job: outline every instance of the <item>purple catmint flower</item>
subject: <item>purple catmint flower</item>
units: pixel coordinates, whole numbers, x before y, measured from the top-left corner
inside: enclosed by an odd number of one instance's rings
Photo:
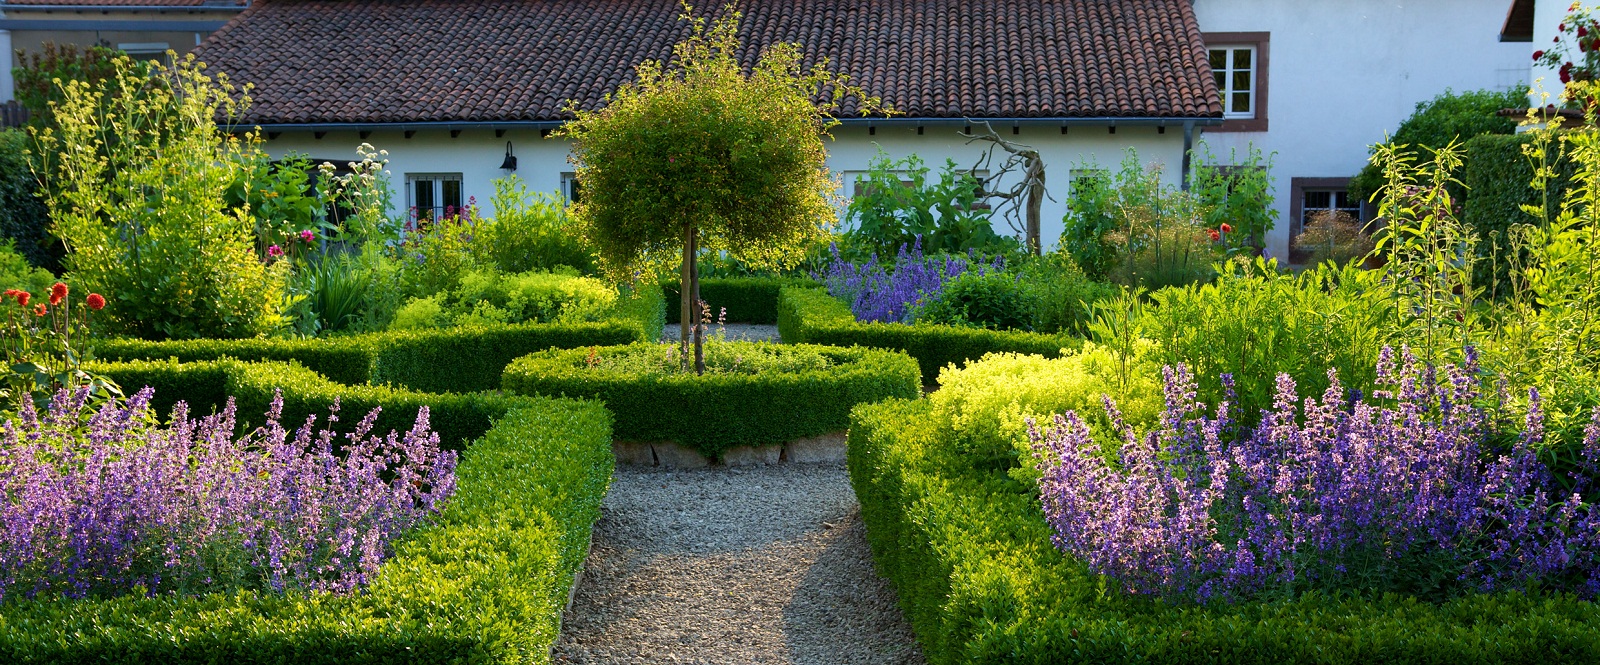
[[[812,276],[824,283],[829,293],[850,303],[852,311],[859,321],[910,323],[919,305],[938,296],[950,281],[971,270],[980,275],[1005,271],[1004,257],[998,256],[988,263],[980,262],[974,252],[964,258],[957,256],[924,256],[919,235],[912,245],[902,245],[892,266],[882,265],[875,253],[865,262],[859,263],[843,260],[836,245],[830,247],[833,258],[826,271]]]
[[[1056,545],[1127,592],[1201,601],[1315,589],[1385,591],[1431,595],[1542,585],[1594,597],[1600,590],[1600,517],[1590,480],[1600,465],[1600,408],[1593,412],[1579,466],[1589,475],[1566,491],[1538,456],[1545,427],[1538,393],[1531,393],[1523,433],[1507,451],[1491,430],[1473,353],[1463,366],[1430,367],[1408,351],[1382,351],[1373,404],[1342,388],[1335,374],[1321,397],[1300,398],[1287,374],[1279,376],[1277,398],[1254,430],[1231,430],[1226,401],[1210,415],[1195,400],[1193,378],[1183,366],[1166,370],[1166,413],[1143,437],[1128,429],[1107,399],[1107,414],[1125,440],[1114,454],[1094,441],[1077,413],[1056,416],[1052,427],[1029,426],[1040,477],[1041,503]]]
[[[122,404],[108,403],[91,413],[86,388],[58,394],[42,418],[25,401],[19,418],[0,426],[0,598],[113,596],[141,586],[150,594],[249,589],[277,591],[288,589],[348,591],[371,579],[397,535],[426,521],[454,491],[455,452],[440,451],[438,436],[429,430],[427,409],[420,409],[415,427],[404,434],[370,435],[375,411],[335,450],[333,432],[316,429],[313,417],[292,434],[281,425],[282,395],[274,398],[265,426],[236,437],[233,401],[220,413],[194,420],[185,404],[175,406],[169,425],[160,427],[148,406],[153,392],[147,387]]]

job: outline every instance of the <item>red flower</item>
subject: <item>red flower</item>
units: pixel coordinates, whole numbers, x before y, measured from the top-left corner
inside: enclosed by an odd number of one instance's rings
[[[1543,50],[1539,50],[1534,52],[1533,57],[1534,60],[1539,60],[1544,56],[1545,52]]]
[[[58,282],[52,286],[50,291],[49,302],[51,306],[56,306],[68,296],[68,285]]]
[[[104,308],[106,303],[104,297],[97,293],[91,293],[86,299],[86,305],[92,310],[98,311]]]
[[[1220,225],[1220,231],[1223,233],[1229,233],[1233,232],[1233,228],[1230,224],[1224,223]]]
[[[1581,25],[1577,27],[1576,35],[1580,38],[1585,37],[1589,34],[1588,33],[1587,29]]]
[[[35,306],[34,311],[36,315],[41,317],[47,315],[47,308],[44,303],[40,303]]]
[[[1215,229],[1211,229],[1206,232],[1211,241],[1215,242],[1220,240],[1221,236],[1219,232]]]
[[[19,306],[27,307],[31,294],[25,291],[18,291],[15,295]]]

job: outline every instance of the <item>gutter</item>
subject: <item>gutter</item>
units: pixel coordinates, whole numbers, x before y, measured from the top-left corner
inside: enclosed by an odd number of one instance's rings
[[[851,117],[837,119],[844,126],[881,126],[960,125],[982,122],[1037,126],[1124,126],[1187,127],[1221,126],[1222,118],[1191,117],[1047,117],[921,118],[873,118]],[[413,131],[427,129],[459,130],[474,129],[556,129],[566,124],[568,120],[512,120],[505,121],[352,122],[294,123],[237,123],[236,128],[258,128],[271,132],[296,131],[363,131],[396,130]]]

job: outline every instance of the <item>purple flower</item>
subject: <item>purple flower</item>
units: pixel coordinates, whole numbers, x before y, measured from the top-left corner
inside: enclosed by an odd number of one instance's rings
[[[1541,585],[1593,596],[1600,590],[1600,511],[1581,494],[1592,489],[1579,478],[1577,491],[1564,491],[1536,453],[1544,438],[1543,416],[1537,392],[1531,392],[1523,434],[1507,450],[1497,443],[1483,407],[1473,352],[1465,365],[1432,369],[1408,351],[1383,350],[1373,403],[1363,403],[1330,372],[1330,385],[1320,398],[1299,398],[1293,380],[1280,374],[1277,397],[1255,430],[1232,433],[1226,401],[1211,415],[1196,402],[1193,378],[1183,366],[1166,370],[1167,411],[1154,430],[1140,436],[1124,427],[1109,400],[1107,412],[1126,440],[1108,455],[1075,412],[1056,417],[1051,428],[1030,424],[1045,517],[1054,529],[1054,544],[1127,592],[1201,601],[1320,589],[1410,593],[1425,596]],[[1579,466],[1591,472],[1600,468],[1600,409],[1594,411]]]
[[[920,304],[938,296],[950,281],[971,270],[981,275],[1005,270],[1004,260],[1000,256],[987,264],[976,261],[974,254],[966,258],[951,256],[924,257],[919,235],[913,245],[900,247],[893,266],[883,266],[875,254],[863,264],[842,260],[836,245],[831,248],[833,259],[826,272],[813,276],[825,284],[829,293],[850,303],[852,311],[859,321],[911,323]]]

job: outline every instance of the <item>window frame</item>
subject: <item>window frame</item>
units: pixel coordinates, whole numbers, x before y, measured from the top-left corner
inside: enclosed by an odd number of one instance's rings
[[[1215,49],[1249,48],[1253,50],[1253,68],[1252,113],[1248,116],[1228,113],[1229,101],[1219,89],[1219,95],[1224,117],[1222,125],[1204,128],[1209,132],[1263,132],[1269,129],[1268,113],[1270,106],[1270,32],[1206,32],[1201,34],[1206,48],[1206,62],[1208,70],[1210,53]]]
[[[466,203],[463,174],[459,172],[407,172],[405,178],[406,214],[411,222],[439,219],[443,217],[447,208],[454,207],[460,215]],[[430,212],[437,212],[438,217],[420,215],[416,185],[418,181],[430,182],[431,198],[437,205],[429,206]],[[457,183],[457,195],[460,200],[456,205],[452,206],[443,203],[445,191],[444,184],[447,180]]]
[[[577,203],[582,193],[582,186],[577,180],[575,172],[562,172],[560,175],[560,192],[562,197],[568,204]]]
[[[1308,255],[1302,255],[1293,249],[1294,238],[1298,237],[1304,230],[1305,213],[1304,198],[1307,193],[1324,192],[1348,192],[1352,177],[1296,177],[1291,179],[1290,195],[1289,244],[1289,264],[1304,264]],[[1372,212],[1367,202],[1358,199],[1353,201],[1358,214],[1358,221],[1364,225],[1372,221]],[[1331,202],[1337,202],[1335,197]]]

